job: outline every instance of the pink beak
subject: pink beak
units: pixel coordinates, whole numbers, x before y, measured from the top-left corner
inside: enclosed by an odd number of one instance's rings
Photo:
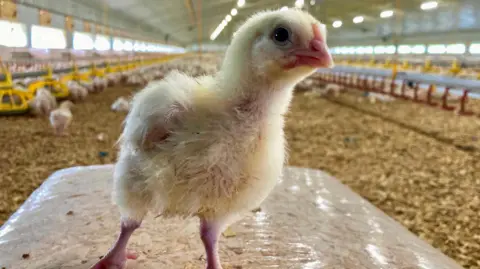
[[[312,29],[314,34],[314,38],[310,42],[310,49],[303,49],[295,50],[293,53],[297,58],[295,66],[300,66],[305,65],[318,68],[330,68],[334,65],[332,57],[329,51],[326,43],[322,37],[319,25],[315,24],[312,24]]]

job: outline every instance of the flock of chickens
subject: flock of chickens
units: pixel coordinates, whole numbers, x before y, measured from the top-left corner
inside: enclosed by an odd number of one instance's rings
[[[67,129],[71,122],[73,117],[72,110],[75,104],[86,100],[89,94],[94,94],[102,92],[109,87],[123,85],[134,86],[140,88],[145,87],[149,82],[161,79],[171,70],[177,69],[191,76],[198,76],[212,74],[216,71],[220,63],[218,58],[214,57],[201,57],[192,56],[157,65],[144,67],[133,70],[108,74],[103,77],[94,77],[90,80],[86,81],[81,81],[71,80],[67,82],[69,93],[68,99],[59,103],[53,93],[56,89],[45,87],[37,89],[34,98],[28,102],[28,104],[33,115],[41,117],[49,117],[50,122],[55,134],[59,136],[65,135]],[[124,97],[120,97],[112,104],[111,109],[118,112],[122,111],[127,113],[130,108],[130,101]],[[37,82],[40,78],[27,78],[13,81],[15,88],[26,90],[30,84]],[[54,75],[52,79],[59,79],[59,76]]]

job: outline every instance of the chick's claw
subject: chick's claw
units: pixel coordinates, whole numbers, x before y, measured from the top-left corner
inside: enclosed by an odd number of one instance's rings
[[[111,252],[90,268],[91,269],[125,269],[126,267],[126,263],[128,259],[135,260],[139,257],[134,253],[127,250],[126,252],[122,253],[116,252],[118,253]]]

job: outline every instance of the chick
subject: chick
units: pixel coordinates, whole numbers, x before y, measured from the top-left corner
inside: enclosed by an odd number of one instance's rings
[[[67,86],[69,88],[71,99],[74,101],[81,101],[85,100],[88,95],[88,89],[82,86],[82,85],[75,81],[68,81]]]
[[[288,110],[295,84],[314,72],[317,67],[330,67],[334,64],[326,44],[326,28],[309,14],[299,10],[280,10],[259,13],[250,18],[240,27],[227,50],[222,67],[216,75],[193,78],[174,70],[161,81],[152,82],[135,96],[119,141],[120,153],[114,172],[113,199],[121,212],[121,227],[120,234],[114,246],[93,268],[124,268],[127,258],[136,258],[134,254],[126,250],[127,243],[134,230],[138,228],[147,212],[152,211],[166,217],[179,216],[183,217],[196,216],[200,218],[200,235],[205,248],[208,269],[222,269],[218,254],[218,242],[221,232],[245,213],[256,208],[267,196],[276,184],[281,174],[285,160],[284,115]]]
[[[122,97],[120,97],[112,104],[111,108],[113,111],[120,112],[128,112],[130,108],[130,104],[128,100],[126,98]]]
[[[71,108],[73,107],[73,103],[70,101],[66,101],[62,103],[61,103],[59,107],[51,112],[50,115],[49,119],[52,126],[56,135],[60,136],[65,135],[65,131],[69,126],[71,122],[72,118]]]
[[[34,98],[28,102],[29,106],[31,109],[34,115],[43,116],[47,116],[52,110],[56,108],[57,104],[56,99],[49,90],[44,88],[41,88],[37,90]]]

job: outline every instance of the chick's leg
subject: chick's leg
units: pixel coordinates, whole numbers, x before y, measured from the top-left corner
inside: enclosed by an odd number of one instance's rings
[[[218,243],[219,237],[222,231],[222,225],[212,220],[207,220],[202,218],[200,225],[200,232],[201,238],[205,248],[207,260],[207,265],[206,269],[222,269],[218,253]]]
[[[126,248],[128,241],[130,237],[137,228],[140,227],[141,222],[132,220],[121,220],[121,229],[120,234],[116,241],[114,245],[106,255],[98,262],[93,266],[89,269],[124,269],[127,259],[135,259],[138,257],[133,253],[129,252]]]

